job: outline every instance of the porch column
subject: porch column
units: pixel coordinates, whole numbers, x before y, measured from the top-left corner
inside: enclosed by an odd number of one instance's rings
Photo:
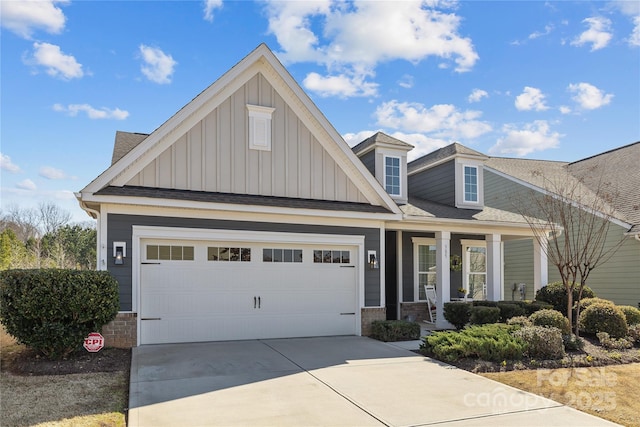
[[[450,264],[449,260],[450,250],[450,232],[435,232],[436,242],[436,299],[436,328],[448,329],[453,327],[444,317],[443,311],[444,303],[450,302]]]
[[[548,284],[548,267],[547,248],[548,242],[546,238],[544,238],[539,242],[537,238],[533,238],[534,256],[534,296],[537,291]]]
[[[487,281],[487,299],[490,301],[499,301],[501,296],[502,276],[501,241],[501,234],[489,234],[485,236],[486,244],[486,261],[487,273],[486,277]]]

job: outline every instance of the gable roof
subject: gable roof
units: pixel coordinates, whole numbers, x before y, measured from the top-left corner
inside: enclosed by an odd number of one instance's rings
[[[121,187],[127,184],[134,176],[175,142],[175,136],[184,134],[252,77],[259,73],[273,86],[277,87],[280,94],[290,108],[294,109],[300,119],[336,163],[347,175],[370,204],[380,206],[391,212],[399,214],[400,210],[393,200],[354,154],[346,143],[266,45],[261,44],[211,85],[149,135],[122,133],[116,136],[113,159],[114,163],[81,191],[77,197],[82,201],[100,202],[98,191],[109,186]]]
[[[409,175],[410,175],[430,166],[446,161],[456,156],[471,157],[475,157],[482,160],[490,158],[484,154],[469,148],[461,144],[455,142],[425,155],[411,162],[407,166]]]
[[[414,148],[414,146],[405,142],[390,136],[384,133],[379,131],[370,137],[361,142],[352,148],[352,151],[358,155],[362,155],[371,149],[374,145],[384,145],[405,150],[408,151]]]

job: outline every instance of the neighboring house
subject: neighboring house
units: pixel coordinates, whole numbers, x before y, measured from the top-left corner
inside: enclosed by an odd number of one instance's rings
[[[82,207],[98,221],[98,268],[109,270],[120,283],[120,314],[105,330],[108,343],[122,346],[161,343],[332,335],[368,335],[372,320],[412,317],[421,320],[426,314],[424,284],[437,286],[437,325],[446,326],[441,309],[461,285],[476,298],[512,299],[508,281],[526,282],[529,290],[547,284],[548,264],[524,218],[506,208],[486,204],[492,158],[455,143],[407,164],[410,145],[379,132],[351,149],[267,47],[262,44],[151,134],[117,133],[111,166],[76,195]],[[525,241],[532,247],[524,262],[531,267],[514,277],[505,266],[505,246],[513,241]]]

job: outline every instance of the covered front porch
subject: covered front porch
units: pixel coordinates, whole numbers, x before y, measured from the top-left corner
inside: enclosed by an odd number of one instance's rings
[[[434,326],[439,329],[452,327],[443,317],[444,303],[457,300],[488,300],[493,301],[519,299],[532,299],[538,289],[547,284],[547,257],[544,249],[533,236],[528,226],[521,224],[508,224],[499,226],[495,224],[448,224],[445,230],[442,224],[434,225],[402,223],[387,227],[385,232],[384,281],[384,293],[388,320],[401,319],[423,322],[430,320],[425,286],[433,286],[435,290],[435,301],[429,301],[431,306],[435,305]],[[505,242],[508,249],[511,242],[533,246],[533,256],[518,265],[505,264]]]

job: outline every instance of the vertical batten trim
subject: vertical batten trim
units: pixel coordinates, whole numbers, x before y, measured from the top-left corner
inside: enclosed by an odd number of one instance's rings
[[[284,193],[285,197],[290,197],[289,190],[289,180],[288,182],[289,174],[289,145],[290,141],[288,127],[289,122],[288,119],[288,109],[286,105],[285,105],[283,113],[284,129],[284,150],[285,148],[284,157]]]
[[[220,191],[221,173],[220,155],[221,147],[221,137],[220,114],[220,105],[216,110],[215,123],[216,121],[216,183],[213,191]]]
[[[171,146],[170,154],[171,156],[171,162],[170,160],[171,168],[171,188],[176,188],[176,150],[175,141]]]
[[[201,122],[200,134],[200,138],[201,144],[200,143],[201,165],[201,187],[203,191],[207,191],[207,183],[206,176],[207,178],[206,161],[206,116]]]
[[[192,190],[192,182],[191,175],[192,171],[191,160],[191,150],[192,138],[191,138],[193,130],[187,132],[186,139],[186,159],[185,157],[186,165],[186,180],[188,189]]]
[[[235,158],[235,129],[234,125],[235,109],[235,93],[230,98],[230,108],[229,117],[230,123],[228,123],[230,131],[229,130],[230,148],[229,152],[230,154],[230,169],[229,174],[230,192],[234,193],[236,191],[235,186],[235,176],[234,172]]]

